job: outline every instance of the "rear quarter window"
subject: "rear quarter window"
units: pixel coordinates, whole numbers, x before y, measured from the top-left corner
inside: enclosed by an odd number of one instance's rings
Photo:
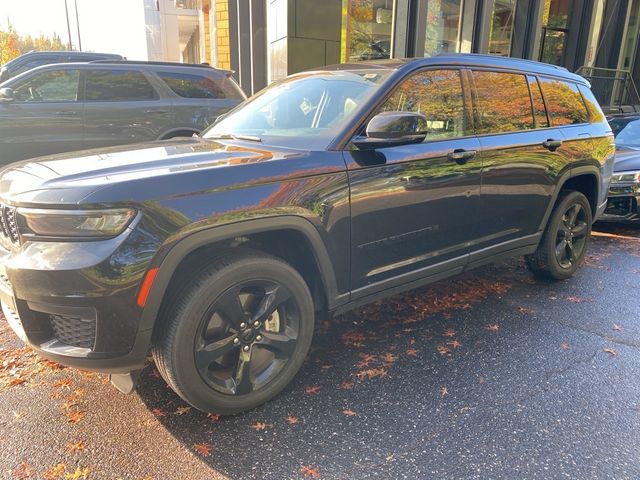
[[[576,84],[551,78],[540,77],[541,86],[545,99],[547,107],[553,126],[558,126],[587,123],[589,118],[586,106]]]
[[[589,88],[583,85],[579,85],[578,87],[583,97],[584,102],[587,108],[589,115],[589,119],[591,123],[600,123],[605,121],[605,116],[601,109],[599,104],[592,92]]]
[[[156,71],[155,72],[172,91],[179,96],[185,98],[218,99],[242,99],[242,96],[235,84],[226,77],[213,78],[208,76],[189,73]]]

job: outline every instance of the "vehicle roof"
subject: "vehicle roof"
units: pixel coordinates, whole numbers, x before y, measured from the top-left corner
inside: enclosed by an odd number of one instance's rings
[[[21,55],[19,58],[28,56],[45,55],[55,55],[88,56],[101,56],[117,58],[122,58],[122,56],[118,54],[108,53],[95,52],[77,51],[57,50],[41,51],[35,51],[33,50]]]
[[[325,67],[318,70],[341,70],[372,69],[411,70],[417,67],[423,67],[441,65],[467,66],[517,70],[527,73],[549,75],[558,77],[588,85],[588,81],[583,77],[570,72],[565,68],[531,60],[483,54],[456,54],[448,53],[424,58],[408,58],[377,60],[338,64]]]
[[[111,60],[98,60],[100,61],[82,62],[76,62],[54,63],[37,67],[24,73],[28,73],[50,69],[57,69],[62,68],[71,69],[106,68],[112,68],[116,67],[125,68],[133,66],[142,67],[154,67],[154,70],[163,71],[170,71],[178,69],[194,69],[203,70],[207,73],[223,74],[227,76],[233,75],[234,71],[215,68],[208,65],[200,64],[189,64],[174,62],[153,62],[139,61]]]

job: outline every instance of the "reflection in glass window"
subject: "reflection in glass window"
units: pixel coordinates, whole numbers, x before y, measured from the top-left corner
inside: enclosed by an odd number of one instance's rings
[[[526,80],[524,75],[516,74],[480,71],[474,71],[473,76],[477,97],[477,112],[480,122],[476,129],[479,134],[510,132],[535,128],[529,91]]]
[[[343,0],[341,55],[341,62],[372,60],[390,58],[393,9],[394,0]]]
[[[492,21],[490,30],[489,45],[489,53],[504,56],[509,56],[511,51],[511,42],[516,4],[516,0],[495,0],[492,15]]]
[[[427,12],[425,42],[425,48],[424,52],[425,56],[432,56],[444,52],[455,53],[460,51],[460,33],[462,26],[462,14],[463,0],[427,0]]]
[[[585,103],[589,114],[589,121],[592,123],[599,123],[605,121],[605,117],[592,91],[587,87],[579,84],[579,89],[582,94]]]
[[[156,98],[156,94],[154,89],[146,78],[141,72],[133,70],[115,70],[99,69],[101,70],[87,70],[85,88],[86,91],[85,96],[87,101],[133,101],[152,100]]]
[[[568,34],[568,21],[569,15],[572,5],[572,0],[546,0],[544,8],[542,34],[539,60],[550,64],[560,65],[563,59],[566,38]]]
[[[169,86],[174,93],[184,98],[208,98],[210,99],[225,98],[225,94],[215,81],[210,78],[198,75],[170,72],[156,72],[161,79]]]
[[[426,116],[428,128],[426,140],[436,140],[463,136],[469,133],[466,129],[463,95],[460,72],[456,70],[430,70],[415,74],[401,84],[383,105],[380,111],[408,111],[420,113]]]
[[[29,102],[70,102],[77,101],[77,95],[80,75],[78,70],[56,70],[45,72],[30,78],[14,88],[14,96],[16,101]]]
[[[586,107],[581,95],[576,85],[571,83],[558,80],[541,77],[542,89],[546,102],[548,111],[552,121],[553,126],[560,126],[564,125],[586,123],[588,120],[588,115]]]

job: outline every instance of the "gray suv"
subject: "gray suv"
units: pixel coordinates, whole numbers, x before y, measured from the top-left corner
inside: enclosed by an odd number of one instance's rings
[[[118,61],[56,64],[38,67],[0,84],[0,165],[38,156],[77,150],[143,142],[199,133],[219,116],[242,102],[246,97],[236,83],[230,78],[231,72],[212,68],[208,66],[164,63]]]

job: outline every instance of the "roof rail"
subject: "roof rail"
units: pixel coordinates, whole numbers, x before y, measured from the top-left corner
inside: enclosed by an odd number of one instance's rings
[[[538,61],[534,60],[514,57],[509,57],[501,55],[492,54],[472,53],[440,53],[436,56],[453,56],[457,55],[491,59],[493,61],[513,61],[514,59],[520,62],[552,68],[563,71],[570,71],[565,67]]]
[[[87,62],[90,63],[128,64],[150,65],[163,66],[177,66],[196,67],[214,69],[208,64],[204,63],[200,64],[196,64],[175,62],[148,61],[122,60],[114,60],[103,59]]]

